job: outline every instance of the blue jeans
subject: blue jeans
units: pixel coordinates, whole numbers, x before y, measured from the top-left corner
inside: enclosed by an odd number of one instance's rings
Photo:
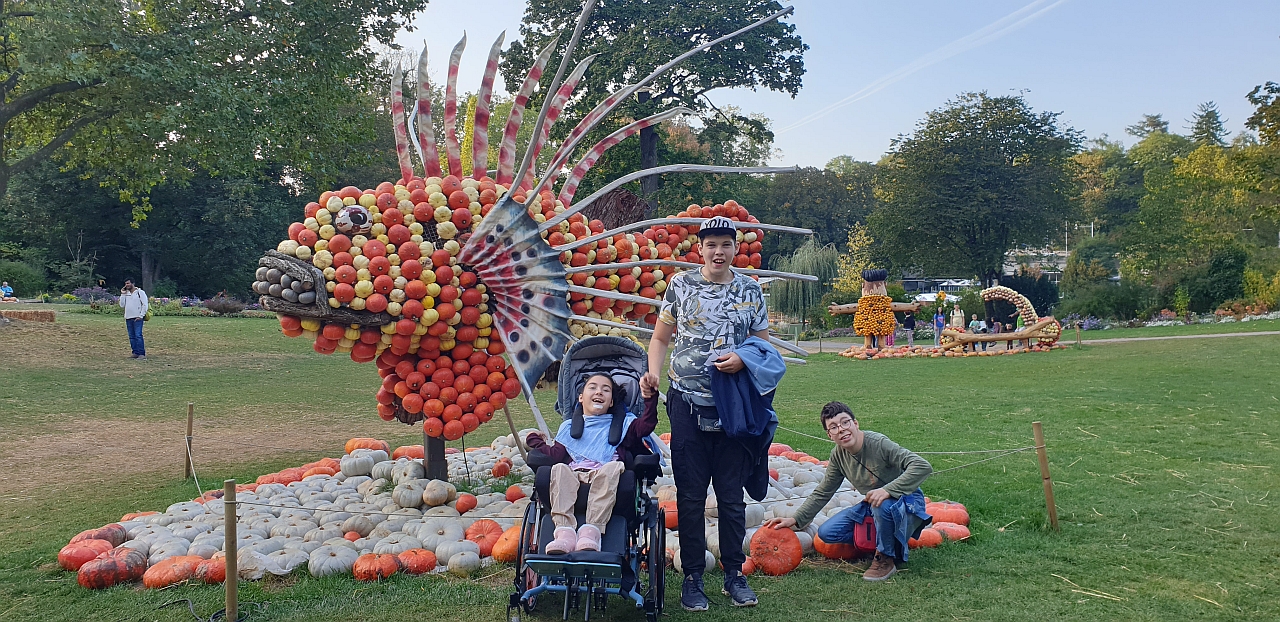
[[[908,553],[907,539],[911,537],[917,537],[925,522],[923,493],[918,489],[909,495],[896,499],[890,498],[875,509],[864,501],[842,511],[824,522],[817,532],[825,543],[852,543],[854,527],[862,523],[868,514],[873,516],[877,533],[876,550],[899,561],[906,561]]]
[[[143,328],[144,320],[140,318],[126,319],[126,325],[131,349],[133,354],[137,356],[145,356],[145,348],[143,336]]]

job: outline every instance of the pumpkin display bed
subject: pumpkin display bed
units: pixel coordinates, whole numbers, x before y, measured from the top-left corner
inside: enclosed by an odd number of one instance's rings
[[[444,573],[470,578],[488,564],[514,562],[533,477],[511,435],[497,437],[490,445],[446,453],[450,482],[422,480],[421,464],[413,462],[414,448],[394,448],[377,438],[352,439],[346,446],[347,453],[270,473],[237,487],[237,500],[242,501],[237,530],[241,580],[303,572],[315,577],[345,575],[361,581],[406,580]],[[158,589],[181,583],[218,585],[226,579],[223,549],[225,537],[221,491],[210,491],[190,501],[178,501],[162,511],[132,512],[105,526],[80,532],[59,553],[57,562],[86,588],[97,589],[141,581],[143,587]],[[739,544],[748,555],[748,569],[776,577],[798,568],[806,551],[834,559],[852,559],[852,546],[822,542],[814,525],[801,532],[760,528],[765,519],[790,515],[823,479],[826,463],[778,442],[769,449],[769,467],[773,484],[765,501],[747,506],[748,538]],[[949,500],[926,503],[935,521],[911,547],[933,547],[970,538],[969,513],[963,505]],[[674,481],[668,463],[651,493],[666,513],[668,559],[679,559],[679,542]],[[825,520],[863,499],[845,483],[818,514]],[[717,506],[708,502],[704,511],[704,526],[716,535]],[[717,561],[726,544],[710,537],[708,554]],[[304,473],[337,466],[333,473]]]

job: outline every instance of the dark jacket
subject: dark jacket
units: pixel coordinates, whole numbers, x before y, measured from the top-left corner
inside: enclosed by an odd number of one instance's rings
[[[644,400],[644,412],[639,415],[624,432],[617,450],[619,460],[630,465],[636,455],[647,455],[652,453],[643,441],[655,430],[658,420],[658,394]],[[563,444],[548,445],[540,435],[530,434],[526,443],[531,451],[531,460],[533,452],[539,452],[547,463],[572,463],[572,458]]]
[[[711,388],[722,427],[727,436],[742,443],[750,456],[752,468],[743,487],[754,500],[761,501],[767,495],[769,484],[768,450],[773,440],[777,425],[772,409],[773,391],[762,396],[756,389],[751,374],[744,370],[737,373],[727,374],[713,368],[711,372]]]

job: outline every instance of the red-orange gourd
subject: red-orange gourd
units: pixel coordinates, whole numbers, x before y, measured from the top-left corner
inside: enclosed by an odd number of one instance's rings
[[[468,493],[463,493],[458,495],[455,505],[455,509],[459,514],[463,514],[477,507],[478,501],[476,497]]]
[[[525,497],[526,495],[519,485],[511,485],[506,491],[505,497],[508,502],[514,502]]]
[[[360,556],[353,565],[353,574],[356,579],[362,581],[377,581],[391,576],[399,570],[399,562],[396,555],[386,554],[375,554],[371,553]]]
[[[122,583],[132,582],[142,578],[148,563],[147,557],[140,551],[127,548],[116,548],[82,565],[77,572],[77,581],[83,587],[90,589],[103,589]]]
[[[829,559],[836,559],[847,560],[859,557],[859,552],[856,546],[851,543],[826,543],[820,536],[815,535],[813,539],[813,544],[815,551]]]
[[[499,461],[492,467],[492,473],[494,477],[504,477],[508,475],[511,467],[509,463],[503,461]]]
[[[162,588],[191,579],[200,563],[206,560],[198,556],[177,556],[168,558],[157,563],[146,570],[143,576],[143,583],[145,587],[153,589]]]
[[[430,550],[419,548],[415,548],[404,551],[397,556],[400,565],[403,571],[408,574],[415,575],[425,574],[434,570],[438,562],[434,553]]]
[[[477,543],[480,548],[480,558],[492,556],[492,550],[497,541],[502,537],[504,530],[497,522],[487,519],[481,519],[476,521],[465,530],[465,539]]]
[[[935,523],[942,522],[953,523],[961,525],[969,525],[969,516],[967,511],[963,505],[958,503],[947,501],[941,501],[926,504],[926,513],[933,517]]]
[[[197,565],[193,579],[202,581],[207,584],[220,584],[224,582],[226,577],[226,573],[225,558],[219,557],[205,560],[204,560]]]
[[[971,532],[969,528],[963,525],[949,522],[936,522],[930,527],[942,533],[946,540],[951,541],[957,541],[966,539],[971,536]]]
[[[355,449],[367,449],[382,450],[386,452],[390,455],[391,451],[389,444],[385,441],[371,438],[357,437],[349,440],[345,445],[345,453],[349,454]]]
[[[125,529],[120,524],[112,523],[97,529],[90,529],[81,532],[71,539],[69,543],[75,543],[84,540],[92,539],[103,540],[111,543],[113,547],[118,547],[126,540],[127,536]]]
[[[65,570],[76,571],[84,564],[113,549],[111,543],[104,540],[88,539],[68,544],[59,551],[58,558],[59,565]]]
[[[667,529],[678,529],[678,514],[676,501],[664,501],[659,503],[659,507],[664,513],[664,522]]]
[[[510,563],[516,560],[518,549],[521,529],[518,524],[506,530],[498,540],[492,547],[491,553],[495,561],[506,563]]]
[[[789,529],[762,528],[757,530],[750,540],[750,553],[758,568],[767,575],[778,576],[786,574],[797,568],[803,558],[803,548],[796,534]]]
[[[919,538],[913,538],[908,541],[909,548],[921,548],[919,547],[933,548],[939,546],[943,540],[942,533],[930,527],[922,530]]]

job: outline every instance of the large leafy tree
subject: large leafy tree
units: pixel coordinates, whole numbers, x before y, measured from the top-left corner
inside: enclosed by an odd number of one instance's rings
[[[1071,160],[1081,139],[1073,129],[1058,127],[1058,113],[1032,111],[1020,96],[989,97],[986,93],[969,93],[928,114],[912,135],[896,138],[889,153],[877,167],[879,203],[869,222],[872,235],[881,243],[880,252],[895,267],[920,269],[933,274],[979,275],[989,282],[999,273],[1007,251],[1021,244],[1040,246],[1047,242],[1070,211],[1074,185]]]
[[[775,175],[770,181],[758,185],[745,195],[746,199],[738,199],[763,222],[806,228],[812,230],[820,245],[843,244],[848,238],[850,228],[856,223],[863,222],[872,211],[875,201],[873,185],[875,166],[864,162],[852,167],[845,173],[813,168],[803,168],[799,172]],[[792,255],[805,240],[799,236],[769,232],[764,239],[764,254],[768,257],[776,255]]]
[[[298,181],[332,181],[340,168],[363,155],[350,147],[370,135],[371,89],[381,90],[385,79],[372,46],[388,44],[426,0],[345,0],[341,2],[270,0],[7,0],[0,4],[0,98],[0,128],[0,191],[12,177],[56,156],[119,188],[122,198],[136,206],[134,219],[145,217],[146,196],[160,181],[188,179],[192,169],[243,177],[263,172],[271,162],[289,164],[282,173]]]
[[[597,5],[573,58],[578,59],[599,53],[579,88],[582,94],[556,125],[553,137],[563,136],[598,102],[615,90],[641,79],[658,67],[695,46],[730,33],[783,8],[776,0],[716,0],[692,3],[680,0],[615,0]],[[746,134],[758,142],[771,142],[772,135],[760,119],[716,108],[708,94],[720,88],[765,88],[795,95],[801,86],[805,46],[790,23],[773,22],[688,59],[622,104],[617,115],[622,118],[642,118],[678,104],[701,113],[710,131]],[[520,29],[521,38],[511,45],[501,64],[507,84],[520,84],[538,51],[558,34],[560,49],[551,57],[548,68],[556,67],[582,6],[581,0],[541,0],[529,2]],[[638,153],[614,150],[605,160],[626,156],[629,170],[656,166],[660,164],[659,131],[653,127],[640,132]],[[641,182],[642,194],[651,195],[659,189],[661,179],[650,177]],[[544,87],[548,85],[555,71],[544,72]],[[616,122],[605,127],[598,135],[616,128]]]

